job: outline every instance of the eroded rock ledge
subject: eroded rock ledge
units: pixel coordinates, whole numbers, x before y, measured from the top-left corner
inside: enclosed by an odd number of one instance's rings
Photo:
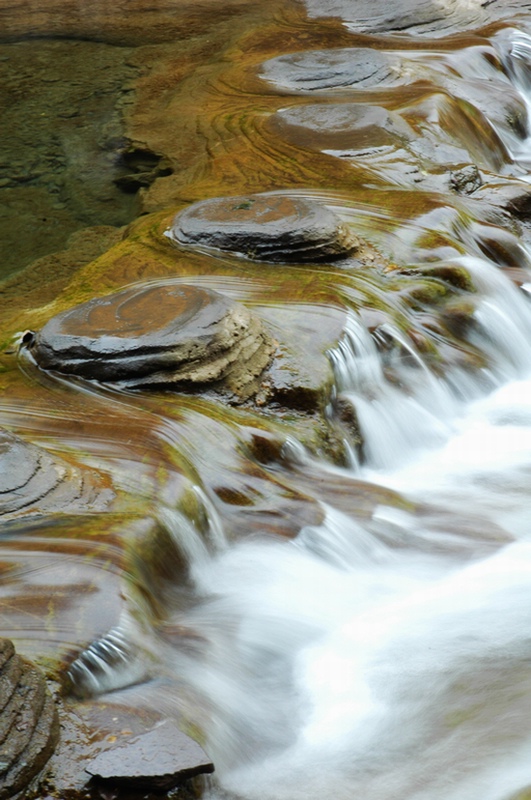
[[[96,298],[52,318],[28,345],[40,367],[47,369],[110,383],[124,389],[171,388],[183,391],[207,387],[240,400],[245,399],[256,390],[254,382],[270,361],[275,346],[259,320],[245,307],[214,291],[190,285],[171,283],[135,287],[101,298]]]
[[[114,493],[103,476],[96,471],[77,467],[52,455],[46,451],[5,430],[0,430],[0,518],[7,519],[24,515],[66,511],[73,513],[104,510],[114,498]]]
[[[167,234],[169,238],[178,243],[212,248],[238,254],[255,261],[300,263],[330,261],[347,257],[360,245],[358,239],[336,215],[324,206],[308,199],[275,193],[267,193],[233,197],[215,198],[194,203],[176,216]]]
[[[22,790],[42,769],[52,754],[59,739],[59,726],[55,702],[47,688],[44,676],[36,667],[19,656],[10,640],[0,638],[0,798],[10,798]]]

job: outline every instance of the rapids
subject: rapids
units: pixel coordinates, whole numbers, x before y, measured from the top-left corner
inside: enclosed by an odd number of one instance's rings
[[[199,738],[217,768],[202,790],[206,800],[520,800],[531,796],[531,228],[529,217],[531,170],[531,21],[509,2],[499,19],[475,2],[429,4],[412,33],[386,17],[387,3],[375,3],[374,19],[356,19],[352,3],[309,0],[267,17],[251,17],[198,78],[194,124],[183,114],[181,163],[144,190],[144,215],[123,232],[117,261],[80,262],[65,281],[39,295],[24,271],[5,282],[0,424],[61,457],[109,476],[116,499],[107,512],[17,514],[3,523],[0,550],[2,634],[16,640],[18,649],[63,677],[67,672],[75,691],[176,718]],[[226,405],[208,395],[135,392],[43,371],[24,347],[24,332],[74,304],[131,284],[194,283],[251,306],[290,357],[289,379],[308,380],[315,407]],[[167,208],[223,193],[234,195],[256,190],[318,200],[368,243],[363,256],[330,265],[244,265],[238,255],[166,248]],[[399,144],[375,145],[344,135],[341,103],[381,104],[401,117]],[[260,64],[290,51],[337,49],[337,62],[306,90],[291,73],[282,84],[282,61],[269,85]],[[393,56],[390,72],[377,87],[345,83],[348,66],[342,60],[349,46],[374,47]],[[456,167],[472,166],[472,189],[461,190]],[[202,44],[187,51],[190,64],[203,65],[207,46]],[[188,134],[202,140],[191,160],[185,158]],[[163,108],[173,104],[165,74]],[[155,48],[133,63],[146,66]],[[53,275],[54,257],[40,267]],[[142,131],[141,114],[128,123]],[[281,115],[295,104],[300,114]]]

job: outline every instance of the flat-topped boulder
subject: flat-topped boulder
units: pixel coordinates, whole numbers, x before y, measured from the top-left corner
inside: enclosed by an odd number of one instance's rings
[[[47,687],[44,676],[39,669],[16,654],[12,642],[7,639],[0,639],[0,799],[12,797],[26,788],[28,784],[42,769],[55,749],[59,736],[59,727],[55,702]]]
[[[100,511],[106,508],[114,498],[114,494],[105,477],[96,471],[85,467],[79,467],[51,454],[45,450],[28,442],[6,430],[0,429],[0,517],[5,519],[24,515],[60,512],[77,513],[88,511]]]
[[[260,76],[265,80],[285,90],[293,92],[310,92],[347,87],[358,88],[372,88],[395,83],[399,73],[400,59],[393,55],[370,48],[335,48],[337,49],[304,51],[283,55],[264,62],[261,67]]]
[[[266,367],[275,348],[260,320],[245,307],[214,291],[191,285],[168,283],[136,286],[108,296],[93,299],[51,319],[29,344],[29,348],[38,364],[45,369],[109,383],[128,389],[145,388],[186,390],[215,389],[242,399],[252,394],[254,380]]]
[[[97,785],[103,788],[123,787],[131,790],[154,789],[159,791],[171,789],[198,775],[214,772],[214,765],[199,744],[184,733],[175,725],[168,721],[139,736],[123,745],[102,752],[87,766],[87,772],[95,777]]]
[[[278,193],[266,193],[234,197],[220,197],[194,203],[176,216],[166,235],[176,243],[212,248],[237,254],[256,261],[275,262],[313,262],[330,261],[346,257],[358,247],[358,240],[346,225],[331,211],[323,205],[309,199]]]
[[[272,132],[295,145],[321,150],[341,150],[346,151],[370,149],[388,146],[398,146],[416,137],[410,126],[396,113],[379,106],[357,103],[321,103],[295,106],[279,110],[268,119],[268,126]]]

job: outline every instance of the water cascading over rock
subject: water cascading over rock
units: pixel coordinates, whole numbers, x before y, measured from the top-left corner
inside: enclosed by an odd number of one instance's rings
[[[186,390],[209,388],[238,399],[244,399],[253,393],[255,380],[269,363],[274,347],[260,320],[243,306],[214,291],[189,285],[171,283],[138,286],[79,305],[51,319],[30,343],[29,347],[38,364],[45,369],[113,384],[124,389],[163,389]]]

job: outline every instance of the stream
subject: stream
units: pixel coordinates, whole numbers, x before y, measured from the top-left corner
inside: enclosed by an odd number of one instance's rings
[[[87,103],[85,76],[68,87],[76,112],[61,111],[56,134],[42,133],[48,173],[30,131],[31,169],[10,167],[3,184],[6,266],[1,286],[0,427],[52,455],[60,474],[83,485],[75,496],[3,509],[0,555],[2,634],[56,679],[69,684],[64,703],[109,703],[175,720],[202,745],[216,768],[201,786],[204,800],[525,800],[531,796],[531,170],[531,11],[527,3],[432,2],[362,3],[351,0],[280,1],[222,13],[208,8],[184,41],[138,41],[128,29],[118,44],[103,27],[101,56],[93,34],[43,30],[47,38],[0,43],[0,70],[11,60],[17,73],[31,56],[54,71],[69,59],[88,58],[100,89]],[[233,402],[208,391],[143,391],[42,368],[28,342],[56,313],[130,286],[179,288],[189,284],[224,295],[256,313],[277,347],[273,370],[254,398]],[[322,204],[363,242],[346,260],[267,263],[233,252],[168,240],[174,214],[205,198],[260,192]],[[9,126],[51,113],[57,99],[39,90],[37,111],[12,105]],[[35,245],[29,244],[31,202],[41,203]]]

